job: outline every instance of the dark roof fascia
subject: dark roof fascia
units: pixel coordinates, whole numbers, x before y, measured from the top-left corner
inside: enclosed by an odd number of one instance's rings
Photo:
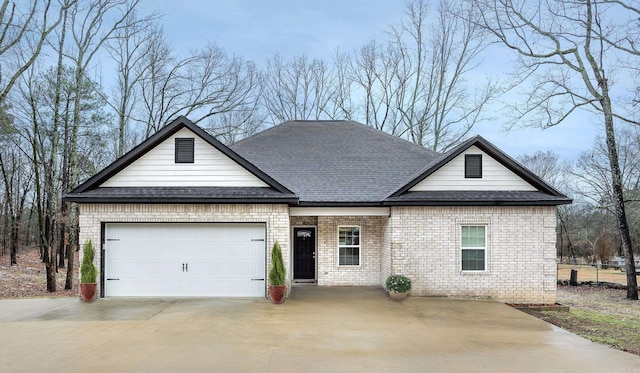
[[[550,200],[528,201],[493,201],[489,200],[481,201],[388,201],[384,202],[384,206],[554,206],[568,204],[572,203],[572,200],[563,199],[561,200]]]
[[[477,147],[506,167],[520,177],[541,191],[551,195],[563,198],[567,197],[549,185],[540,178],[525,168],[516,161],[501,151],[487,140],[480,136],[475,136],[444,154],[443,158],[422,173],[407,184],[392,194],[390,197],[398,197],[441,168],[463,152],[473,146]]]
[[[227,198],[175,197],[110,197],[84,197],[77,195],[68,194],[63,197],[65,201],[80,203],[89,203],[112,204],[126,203],[129,204],[133,203],[144,204],[290,204],[297,205],[297,198],[288,197],[278,198]]]
[[[261,180],[274,189],[282,193],[289,194],[295,194],[284,186],[223,144],[201,128],[183,116],[180,116],[131,150],[114,162],[67,194],[63,199],[70,201],[69,196],[97,187],[158,145],[183,128],[188,128],[202,139],[246,169]]]
[[[382,201],[374,202],[328,202],[330,201],[324,202],[308,202],[300,201],[297,205],[297,207],[384,207]]]

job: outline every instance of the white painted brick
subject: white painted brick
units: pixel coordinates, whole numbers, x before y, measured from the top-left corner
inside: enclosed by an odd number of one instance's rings
[[[554,303],[556,299],[555,272],[555,261],[547,258],[555,258],[555,223],[555,207],[393,207],[389,221],[391,233],[391,272],[404,274],[412,278],[413,286],[412,294],[463,297],[490,297],[503,302],[532,303]],[[487,271],[482,273],[461,273],[460,224],[487,224],[488,247]]]

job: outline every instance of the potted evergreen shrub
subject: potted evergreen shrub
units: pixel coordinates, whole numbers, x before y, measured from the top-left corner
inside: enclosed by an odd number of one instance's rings
[[[269,292],[271,300],[275,304],[280,304],[284,302],[285,292],[286,288],[285,283],[285,276],[286,272],[283,261],[281,249],[277,240],[274,244],[271,255],[271,266],[269,272]]]
[[[385,287],[391,299],[398,301],[404,300],[408,295],[411,288],[411,280],[407,277],[403,275],[390,275],[387,279],[385,283]]]
[[[91,239],[84,244],[83,251],[83,259],[80,267],[81,279],[80,289],[83,301],[87,302],[91,302],[95,299],[97,284],[96,280],[98,272],[96,267],[93,262],[95,253]]]

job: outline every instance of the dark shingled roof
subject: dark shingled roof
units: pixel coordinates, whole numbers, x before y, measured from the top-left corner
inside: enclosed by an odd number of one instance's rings
[[[269,188],[243,187],[104,187],[92,189],[81,193],[68,195],[65,199],[71,202],[88,203],[275,203],[294,203],[298,200],[295,195],[290,193],[282,193]]]
[[[385,200],[385,205],[421,205],[425,206],[434,205],[440,206],[451,205],[495,206],[496,205],[512,206],[525,205],[555,205],[571,203],[571,199],[563,196],[556,196],[537,191],[422,191],[420,192],[408,192],[396,197],[391,197]]]
[[[298,195],[301,205],[313,206],[350,205],[380,205],[383,200],[410,180],[428,164],[441,155],[409,142],[353,121],[289,121],[266,130],[232,145],[231,149],[268,174]]]

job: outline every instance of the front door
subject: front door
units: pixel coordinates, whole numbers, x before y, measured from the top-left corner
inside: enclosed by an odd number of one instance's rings
[[[294,228],[294,280],[315,280],[315,244],[316,240],[315,237],[316,229],[312,227],[307,227],[305,228]]]

